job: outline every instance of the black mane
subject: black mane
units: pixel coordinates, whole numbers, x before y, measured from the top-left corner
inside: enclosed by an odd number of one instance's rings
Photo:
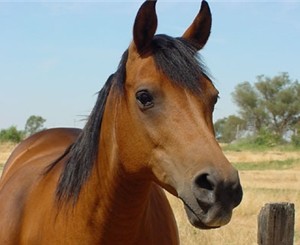
[[[126,79],[126,64],[128,57],[128,49],[123,55],[116,73],[110,76],[99,93],[96,103],[83,130],[75,142],[66,150],[64,154],[49,166],[46,172],[47,174],[62,158],[66,157],[67,159],[60,177],[56,192],[57,201],[66,201],[73,200],[74,205],[79,197],[81,189],[89,177],[95,163],[99,150],[99,140],[101,132],[101,124],[106,102],[110,89],[114,83],[122,90]],[[201,93],[201,84],[199,80],[203,75],[207,76],[203,65],[200,61],[197,55],[197,50],[192,44],[181,38],[174,38],[164,35],[156,35],[153,39],[151,53],[155,59],[156,68],[166,76],[178,86],[189,90],[195,93]]]

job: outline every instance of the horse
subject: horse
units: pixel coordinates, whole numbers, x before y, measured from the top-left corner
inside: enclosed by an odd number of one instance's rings
[[[218,98],[218,91],[214,86],[209,74],[198,54],[209,38],[211,27],[211,13],[208,3],[203,0],[197,16],[181,37],[175,38],[162,34],[155,34],[157,26],[156,1],[147,0],[141,6],[137,13],[133,27],[133,40],[123,55],[115,73],[110,76],[100,91],[95,105],[83,129],[69,128],[53,128],[38,133],[22,141],[15,149],[7,161],[0,181],[0,244],[10,245],[21,244],[83,244],[179,244],[178,230],[173,213],[164,191],[165,190],[182,200],[188,219],[193,226],[202,229],[214,229],[227,224],[231,219],[233,210],[242,201],[242,189],[237,171],[225,157],[214,136],[212,114]]]

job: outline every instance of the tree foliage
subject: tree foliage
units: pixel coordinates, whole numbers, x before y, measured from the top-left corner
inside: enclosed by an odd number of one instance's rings
[[[299,123],[296,123],[293,129],[294,132],[291,138],[291,141],[294,146],[299,147],[300,147],[300,121],[297,122]]]
[[[246,121],[250,127],[253,127],[258,130],[265,124],[267,123],[268,117],[268,116],[263,107],[262,102],[260,99],[259,93],[255,89],[249,82],[244,82],[242,83],[237,85],[234,92],[232,94],[234,102],[236,103],[240,110],[239,111],[240,116]]]
[[[248,128],[253,128],[257,132],[261,131],[261,129],[268,130],[268,131],[281,137],[299,121],[300,115],[300,85],[297,80],[292,81],[287,73],[283,73],[272,78],[262,75],[257,77],[257,80],[252,86],[248,81],[237,85],[234,92],[232,93],[233,99],[239,108],[239,113],[242,119],[246,121],[248,125]]]
[[[0,132],[0,142],[9,142],[18,143],[26,137],[31,135],[44,129],[44,123],[46,120],[40,116],[36,116],[32,115],[27,119],[25,127],[25,130],[18,130],[16,126],[12,126],[6,129],[1,129]]]
[[[7,129],[4,129],[0,130],[0,141],[3,142],[10,142],[17,143],[21,141],[23,139],[24,135],[23,131],[19,131],[16,126],[12,126]]]
[[[46,120],[40,116],[32,115],[27,120],[25,126],[25,132],[26,136],[28,136],[33,135],[33,134],[38,132],[44,130],[44,124]]]
[[[244,120],[234,115],[230,115],[229,117],[217,120],[214,125],[216,135],[219,141],[225,143],[229,143],[237,139],[241,133],[245,128],[246,124]]]

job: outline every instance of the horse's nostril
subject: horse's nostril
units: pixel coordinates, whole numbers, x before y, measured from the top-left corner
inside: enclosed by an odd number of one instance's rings
[[[233,200],[234,207],[238,206],[241,203],[243,195],[243,191],[241,186],[239,182],[238,185],[236,185],[233,191],[233,198],[234,202]]]
[[[215,185],[213,180],[212,176],[207,173],[205,173],[198,175],[195,179],[195,185],[199,188],[211,191],[214,190]]]
[[[230,221],[232,214],[232,210],[241,202],[242,196],[242,189],[239,180],[238,172],[234,168],[229,168],[222,171],[216,168],[208,168],[198,171],[192,179],[190,188],[192,193],[188,193],[183,200],[186,205],[186,209],[190,217],[190,220],[199,220],[207,226],[212,227],[219,227],[226,224]]]
[[[237,206],[241,202],[242,198],[242,190],[237,172],[233,172],[223,178],[216,173],[210,169],[201,172],[196,175],[193,179],[192,184],[192,189],[194,196],[197,200],[198,204],[200,205],[203,210],[208,209],[217,202],[225,208],[232,208]]]

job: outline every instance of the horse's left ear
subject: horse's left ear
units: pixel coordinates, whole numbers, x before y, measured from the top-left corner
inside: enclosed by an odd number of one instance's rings
[[[192,41],[192,42],[196,47],[199,50],[204,47],[209,37],[211,28],[212,19],[210,9],[208,4],[206,1],[202,1],[201,7],[199,12],[198,14],[191,25],[185,32],[182,37],[185,39]]]
[[[157,25],[157,17],[155,8],[156,2],[156,0],[155,1],[151,0],[148,0],[143,3],[138,12],[135,21],[133,30],[133,34],[134,42],[138,52],[141,53],[149,46],[156,31]]]

